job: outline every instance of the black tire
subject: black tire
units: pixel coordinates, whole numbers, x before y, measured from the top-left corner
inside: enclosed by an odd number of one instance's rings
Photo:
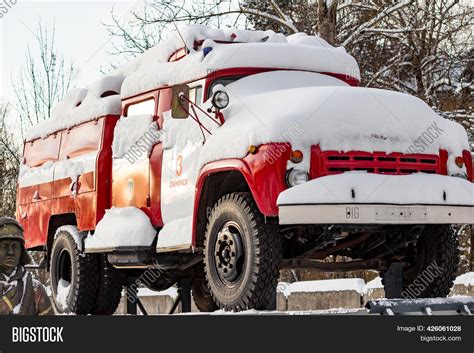
[[[211,213],[207,226],[204,245],[204,259],[206,280],[215,303],[221,308],[227,310],[239,311],[251,309],[265,309],[272,299],[276,290],[281,256],[281,245],[276,220],[270,218],[266,219],[259,211],[250,193],[240,192],[223,196],[215,205]]]
[[[97,257],[99,274],[98,279],[98,288],[94,305],[91,313],[95,315],[113,315],[117,309],[121,298],[124,279],[120,272],[114,268],[107,260],[106,255],[98,255]]]
[[[196,279],[192,284],[192,296],[195,304],[199,311],[204,312],[213,312],[219,309],[219,306],[215,303],[211,293],[208,287],[205,279]]]
[[[420,298],[426,298],[445,297],[450,293],[457,271],[460,258],[458,246],[458,239],[454,230],[450,225],[430,225],[425,227],[417,242],[414,266],[404,269],[403,276],[403,288],[402,297],[409,299]],[[382,273],[382,281],[386,287],[390,283],[384,283],[384,273]]]
[[[80,315],[86,315],[91,312],[95,299],[97,288],[97,264],[96,259],[92,256],[83,254],[79,249],[68,227],[60,228],[53,244],[50,261],[50,275],[53,299],[55,308],[58,313],[74,313]],[[70,285],[69,292],[65,291],[64,300],[58,300],[58,284],[61,279]]]

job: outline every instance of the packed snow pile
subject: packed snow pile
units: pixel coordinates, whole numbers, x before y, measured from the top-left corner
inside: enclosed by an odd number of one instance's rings
[[[474,184],[464,179],[450,177],[439,175],[418,173],[409,175],[385,175],[354,171],[341,174],[325,176],[291,188],[281,193],[277,201],[277,205],[305,204],[322,203],[327,204],[350,203],[357,203],[414,204],[445,205],[474,205]]]
[[[365,287],[365,292],[368,292],[372,290],[385,288],[384,287],[381,277],[380,278],[379,276],[374,279],[368,282],[367,283]]]
[[[184,218],[182,218],[168,222],[164,226],[160,231],[158,237],[157,245],[157,249],[168,249],[177,246],[189,245],[190,247],[192,244],[192,216]]]
[[[150,115],[138,115],[140,116],[121,117],[115,126],[113,144],[112,143],[113,157],[116,158],[120,158],[127,157],[127,153],[135,157],[139,155],[143,158],[148,157],[152,148],[160,138],[160,132],[157,123],[153,121],[153,117]]]
[[[317,281],[306,281],[294,282],[289,285],[283,290],[283,294],[287,297],[294,293],[318,292],[341,291],[355,291],[362,295],[365,293],[365,280],[358,278],[348,278],[346,279],[316,280]]]
[[[120,89],[123,79],[121,76],[106,76],[101,79],[93,83],[86,89],[73,89],[66,94],[63,100],[54,107],[52,111],[51,118],[34,126],[27,132],[26,137],[27,141],[33,140],[37,138],[43,138],[52,133],[64,129],[70,128],[103,116],[110,115],[120,115],[121,105]]]
[[[272,31],[245,31],[232,29],[218,30],[199,25],[188,26],[183,33],[190,53],[181,60],[169,63],[167,58],[177,49],[183,46],[183,42],[178,41],[174,38],[159,45],[117,72],[127,76],[122,87],[122,93],[124,97],[130,96],[159,87],[185,82],[205,77],[210,72],[219,69],[242,67],[293,69],[333,73],[343,75],[352,74],[354,79],[360,80],[359,69],[355,59],[346,52],[344,48],[334,48],[321,38],[300,33],[294,34],[287,37]],[[206,39],[198,50],[193,49],[194,41]],[[231,45],[218,43],[216,41],[236,42]]]
[[[474,272],[469,272],[462,275],[458,276],[454,282],[454,285],[463,285],[467,287],[470,286],[474,287]]]
[[[130,207],[118,208],[114,207],[108,210],[101,221],[97,225],[94,234],[87,237],[85,241],[85,252],[103,249],[108,249],[120,247],[149,247],[153,242],[157,233],[153,227],[148,216],[142,211],[135,207]]]
[[[173,286],[163,291],[154,291],[150,289],[146,288],[138,288],[138,294],[137,292],[139,299],[140,297],[161,296],[168,296],[172,298],[172,299],[176,299],[179,295],[178,290],[176,287]]]
[[[38,167],[34,167],[32,168],[25,164],[20,164],[19,179],[19,187],[25,187],[35,185],[47,182],[51,180],[52,178],[55,166],[55,162],[49,161]]]

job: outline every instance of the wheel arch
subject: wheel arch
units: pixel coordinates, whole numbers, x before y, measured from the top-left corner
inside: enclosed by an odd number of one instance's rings
[[[49,261],[54,240],[56,232],[60,227],[68,225],[77,226],[77,221],[75,213],[66,213],[64,214],[54,215],[50,217],[48,225],[47,239],[46,244],[46,254],[48,261],[47,260],[48,267],[48,271],[50,266]]]
[[[214,204],[224,195],[231,192],[236,192],[240,191],[253,193],[247,180],[241,170],[234,168],[228,168],[230,169],[218,170],[202,176],[202,181],[198,185],[194,210],[193,225],[193,243],[198,247],[202,247],[207,220]],[[213,192],[213,190],[218,190],[217,192]]]

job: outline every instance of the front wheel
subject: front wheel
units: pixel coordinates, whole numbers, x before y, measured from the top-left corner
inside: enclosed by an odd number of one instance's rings
[[[240,192],[225,195],[215,204],[208,221],[205,238],[204,257],[206,280],[215,303],[221,308],[228,310],[239,311],[253,309],[265,309],[272,299],[276,290],[281,254],[281,244],[278,235],[277,225],[275,219],[266,219],[259,211],[253,199],[249,193]]]

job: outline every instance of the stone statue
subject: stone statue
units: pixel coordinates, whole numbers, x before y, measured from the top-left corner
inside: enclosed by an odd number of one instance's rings
[[[13,218],[0,218],[0,315],[53,315],[54,313],[50,300],[46,293],[44,286],[38,281],[26,270],[25,265],[30,263],[31,259],[25,248],[24,244],[23,229]]]

